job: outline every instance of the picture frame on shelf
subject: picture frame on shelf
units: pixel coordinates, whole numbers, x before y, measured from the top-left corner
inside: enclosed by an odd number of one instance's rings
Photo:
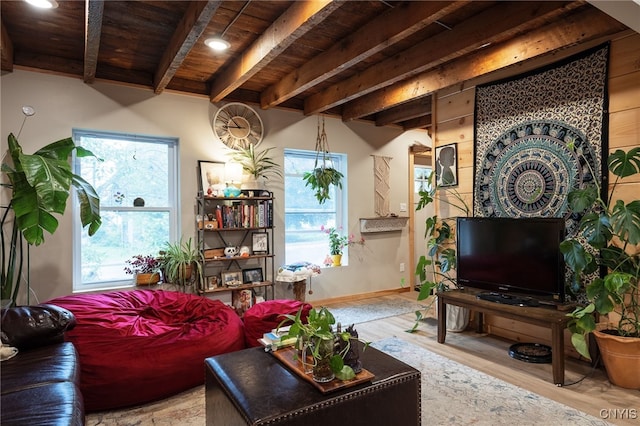
[[[206,280],[207,290],[213,290],[217,288],[221,287],[221,282],[220,278],[216,275],[212,276],[210,276],[206,277]]]
[[[225,187],[225,162],[219,162],[200,160],[198,162],[198,167],[200,175],[199,186],[199,190],[205,195],[212,195],[216,196],[220,195],[220,191],[223,191]]]
[[[240,290],[236,290],[232,292],[232,305],[238,315],[242,317],[247,310],[253,306],[253,293],[251,289],[244,289]]]
[[[241,269],[236,271],[227,271],[221,273],[221,282],[224,287],[235,287],[239,286],[243,283],[242,278],[242,273]]]
[[[253,232],[252,235],[252,254],[268,254],[269,250],[268,233],[266,232]]]
[[[457,143],[454,143],[436,147],[435,151],[436,161],[436,182],[438,187],[449,187],[458,185],[458,172],[457,149]]]
[[[256,268],[242,269],[243,281],[245,283],[263,282],[263,271],[261,267]]]

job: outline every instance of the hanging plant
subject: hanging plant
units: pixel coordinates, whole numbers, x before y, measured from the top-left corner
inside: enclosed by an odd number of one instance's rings
[[[316,143],[316,156],[313,170],[309,172],[304,172],[303,179],[306,183],[305,186],[310,186],[315,192],[315,196],[320,204],[324,204],[326,200],[330,199],[330,186],[333,185],[342,189],[342,183],[343,173],[334,168],[332,159],[329,148],[328,141],[324,126],[324,116],[322,119],[322,127],[320,127],[320,119],[318,116],[318,133]]]

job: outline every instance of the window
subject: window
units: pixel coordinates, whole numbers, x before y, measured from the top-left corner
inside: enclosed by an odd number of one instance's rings
[[[74,291],[91,290],[130,286],[133,277],[124,272],[125,262],[135,254],[156,255],[165,241],[175,241],[180,214],[176,208],[178,196],[177,161],[177,139],[81,130],[73,130],[73,138],[75,143],[93,152],[101,161],[91,158],[77,158],[74,162],[74,170],[95,188],[100,198],[102,225],[96,234],[91,237],[81,227],[78,211],[74,213],[74,223],[73,283]]]
[[[414,168],[414,191],[416,194],[422,191],[431,191],[431,186],[430,182],[431,180],[432,168],[429,166],[416,165]]]
[[[329,253],[329,245],[327,235],[321,231],[321,226],[341,228],[347,232],[346,215],[346,191],[347,173],[346,169],[347,159],[345,154],[331,154],[334,168],[342,172],[344,176],[342,189],[332,186],[330,198],[324,204],[320,204],[311,190],[303,179],[304,172],[313,170],[315,162],[316,151],[290,150],[285,148],[284,155],[285,197],[285,262],[288,264],[300,261],[306,261],[323,266],[326,257]],[[348,249],[343,257],[343,264],[346,264]]]

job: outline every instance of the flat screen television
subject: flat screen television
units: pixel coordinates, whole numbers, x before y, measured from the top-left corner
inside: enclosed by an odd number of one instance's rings
[[[563,256],[559,247],[565,235],[564,218],[500,218],[462,217],[457,219],[457,277],[458,285],[471,287],[497,293],[524,296],[563,303],[565,296],[565,269]]]

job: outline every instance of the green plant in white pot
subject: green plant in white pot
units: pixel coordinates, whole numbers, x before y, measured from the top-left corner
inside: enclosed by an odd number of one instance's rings
[[[22,281],[29,285],[28,274],[28,246],[44,244],[44,230],[53,235],[58,226],[58,221],[54,215],[63,215],[72,186],[76,190],[77,198],[80,205],[80,218],[83,227],[87,227],[90,236],[96,233],[101,224],[99,198],[93,187],[80,176],[73,173],[70,162],[73,152],[78,157],[95,156],[89,151],[75,144],[71,138],[66,138],[42,147],[33,154],[25,154],[16,137],[11,133],[8,137],[8,154],[3,159],[1,168],[3,176],[1,190],[10,192],[10,200],[8,205],[2,207],[1,231],[2,243],[1,297],[4,305],[10,303],[16,305]],[[24,121],[36,112],[30,107],[23,107]]]
[[[580,222],[578,235],[562,242],[560,247],[566,263],[573,272],[574,279],[585,291],[586,302],[571,313],[568,327],[572,333],[572,343],[580,354],[590,359],[588,336],[593,333],[600,349],[610,381],[619,386],[640,389],[640,296],[638,286],[640,274],[640,200],[636,199],[626,203],[621,199],[613,200],[621,180],[640,173],[640,148],[636,147],[627,151],[617,150],[608,157],[609,172],[615,176],[608,198],[602,198],[600,185],[596,182],[585,187],[572,190],[568,195],[571,209],[576,212],[585,213]],[[613,356],[626,352],[621,359],[629,363],[625,365]],[[617,371],[619,365],[622,371]]]
[[[281,166],[275,162],[269,154],[275,147],[267,148],[261,151],[256,151],[254,144],[250,144],[247,148],[239,148],[231,154],[231,159],[235,162],[240,164],[245,172],[249,175],[252,181],[245,185],[260,186],[259,178],[267,179],[274,176],[282,178]],[[246,189],[261,189],[256,187]]]

